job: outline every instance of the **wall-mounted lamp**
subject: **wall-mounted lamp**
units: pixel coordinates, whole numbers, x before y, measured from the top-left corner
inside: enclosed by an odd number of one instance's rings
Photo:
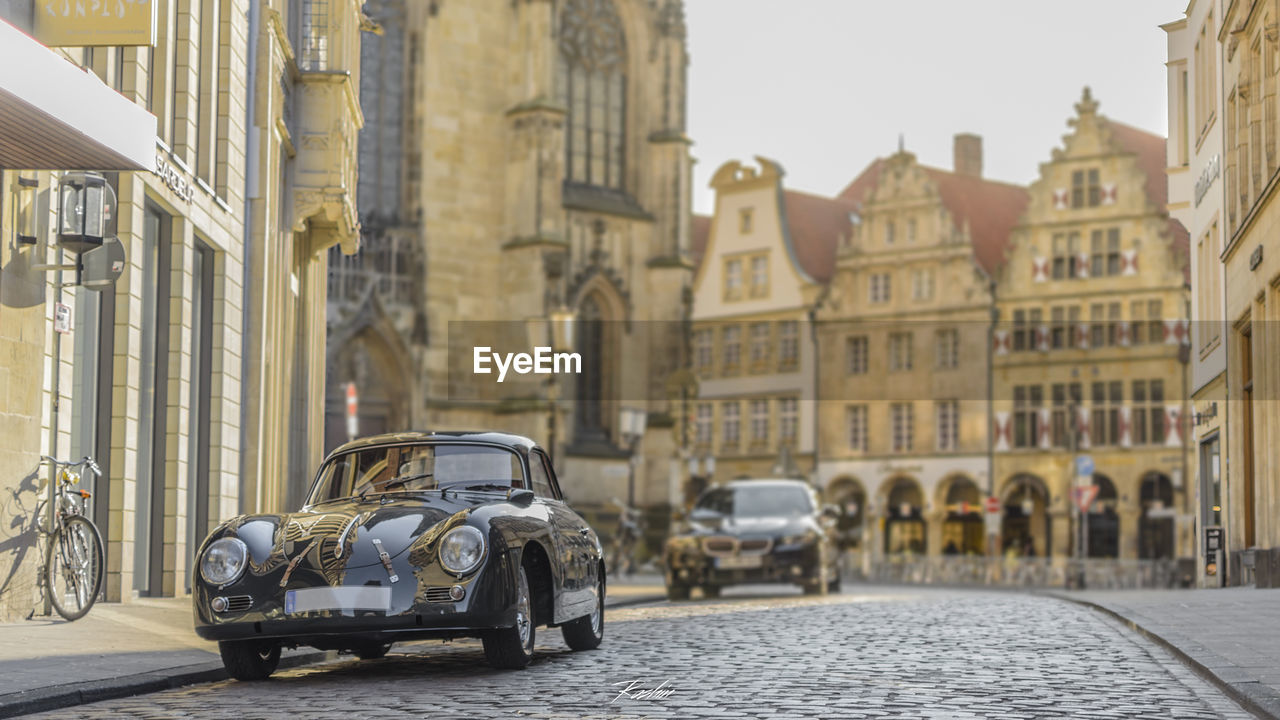
[[[18,177],[16,190],[18,213],[18,224],[16,232],[16,239],[19,244],[33,245],[37,244],[37,197],[39,185],[39,180],[35,178]]]
[[[63,174],[59,187],[58,244],[72,253],[81,253],[101,246],[105,238],[114,236],[116,225],[116,194],[101,174],[87,172],[72,172]]]

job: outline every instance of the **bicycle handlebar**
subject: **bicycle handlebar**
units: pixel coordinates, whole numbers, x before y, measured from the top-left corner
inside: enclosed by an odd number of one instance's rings
[[[65,461],[46,455],[40,456],[42,462],[48,462],[55,467],[73,467],[82,466],[90,470],[97,477],[101,477],[101,469],[92,457],[87,455],[78,461]]]

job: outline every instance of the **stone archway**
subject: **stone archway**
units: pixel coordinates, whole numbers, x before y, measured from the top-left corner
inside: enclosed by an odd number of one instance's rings
[[[910,554],[923,556],[927,549],[926,528],[924,519],[925,495],[919,484],[914,478],[899,476],[886,481],[880,492],[885,510],[884,543],[884,555]]]
[[[851,550],[862,550],[862,541],[867,513],[867,497],[865,489],[857,479],[846,476],[831,481],[827,488],[826,499],[838,508],[839,514],[836,523],[838,542],[842,549]]]
[[[1049,557],[1052,551],[1051,517],[1048,512],[1050,496],[1045,482],[1037,476],[1021,472],[1006,481],[1000,495],[1003,509],[1000,551],[1026,557]]]
[[[1092,558],[1118,558],[1119,554],[1120,523],[1117,504],[1118,498],[1116,487],[1109,477],[1096,473],[1093,477],[1093,484],[1098,487],[1097,495],[1090,507],[1087,520],[1088,526],[1088,544],[1086,556]]]
[[[938,503],[942,512],[941,541],[941,554],[946,555],[982,555],[985,551],[985,533],[982,515],[982,494],[977,485],[971,478],[963,475],[952,475],[938,486]]]
[[[375,294],[369,292],[357,310],[336,327],[331,328],[327,354],[325,445],[326,452],[348,440],[346,413],[346,388],[348,383],[355,382],[358,396],[358,436],[412,429],[414,413],[412,404],[417,397],[415,377],[408,348]]]
[[[1139,519],[1138,541],[1139,559],[1170,559],[1176,556],[1174,515],[1175,509],[1175,492],[1170,477],[1158,471],[1151,471],[1143,474],[1139,488],[1139,496],[1142,513]]]

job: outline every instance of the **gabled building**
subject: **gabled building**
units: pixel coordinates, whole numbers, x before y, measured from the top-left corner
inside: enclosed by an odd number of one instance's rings
[[[715,215],[707,222],[695,221],[695,238],[705,228],[705,240],[699,243],[701,262],[693,284],[692,363],[700,388],[692,419],[695,478],[702,484],[740,477],[807,477],[814,470],[816,374],[814,337],[811,316],[817,297],[833,273],[836,247],[850,232],[853,207],[843,202],[784,189],[782,166],[766,158],[756,158],[758,169],[732,160],[719,168],[710,182],[716,193]]]
[[[1166,213],[1165,139],[1103,117],[1087,87],[1069,124],[1071,128],[1029,189],[1029,205],[1011,235],[1007,259],[997,274],[996,302],[1001,320],[994,336],[994,405],[995,493],[1003,508],[1000,549],[1038,557],[1082,557],[1161,560],[1190,556],[1192,526],[1188,471],[1187,261],[1187,232]],[[1077,487],[1097,497],[1073,502]],[[1079,477],[1077,460],[1084,459],[1086,475]]]
[[[986,398],[992,273],[1002,261],[1011,229],[1027,203],[1024,189],[982,178],[982,139],[971,134],[955,137],[953,172],[925,166],[905,149],[870,164],[838,197],[855,211],[853,230],[838,247],[836,270],[818,308],[820,453],[818,483],[842,509],[846,543],[863,549],[867,561],[900,554],[983,553],[981,505],[991,486],[986,415]]]

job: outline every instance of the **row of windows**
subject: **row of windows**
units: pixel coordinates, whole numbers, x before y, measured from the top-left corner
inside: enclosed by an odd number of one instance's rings
[[[731,257],[724,260],[723,283],[723,297],[725,301],[734,301],[748,298],[758,298],[767,297],[769,293],[768,253],[759,253],[746,256]],[[744,284],[744,268],[750,272]]]
[[[1011,444],[1017,448],[1039,448],[1042,434],[1048,433],[1049,443],[1054,448],[1079,448],[1087,442],[1092,447],[1121,445],[1124,429],[1122,409],[1125,405],[1124,380],[1091,382],[1086,419],[1081,417],[1079,408],[1084,407],[1084,383],[1060,383],[1047,386],[1050,394],[1048,426],[1044,425],[1041,411],[1045,406],[1045,385],[1015,386],[1013,394],[1014,411]],[[1164,382],[1158,379],[1130,381],[1128,432],[1130,441],[1133,445],[1161,444],[1165,443],[1166,427]]]
[[[1096,278],[1121,275],[1124,269],[1120,247],[1120,229],[1112,228],[1092,230],[1089,235],[1089,247],[1087,253],[1082,247],[1082,233],[1074,231],[1065,233],[1055,233],[1052,238],[1051,278],[1055,280],[1089,277]]]
[[[915,405],[911,403],[891,403],[888,408],[890,452],[907,453],[916,450],[915,427]],[[934,430],[935,450],[944,452],[957,450],[959,446],[959,427],[960,423],[959,404],[956,400],[934,401]],[[865,403],[846,406],[846,419],[847,437],[850,449],[859,452],[867,452],[870,446],[869,406]]]
[[[890,372],[910,371],[915,368],[914,334],[910,332],[889,333],[887,348],[887,367]],[[960,354],[960,342],[959,331],[955,329],[941,329],[934,332],[934,368],[939,369],[953,369],[958,367]],[[870,368],[869,359],[869,336],[859,335],[846,338],[846,370],[848,374],[855,375],[867,374]]]
[[[718,332],[707,327],[693,332],[693,350],[695,371],[702,377],[739,375],[745,369],[752,373],[789,372],[797,369],[799,362],[799,322],[793,320],[774,322],[764,321],[738,325],[723,325]],[[744,327],[746,334],[746,352],[748,362],[744,364]],[[719,349],[719,363],[716,362],[716,349]]]
[[[776,408],[776,438],[782,444],[793,445],[798,435],[798,399],[794,397],[772,398],[757,398],[744,401],[733,400],[720,402],[720,447],[722,451],[733,451],[740,448],[744,433],[744,426],[749,449],[760,451],[773,449],[774,417],[772,413]],[[715,404],[710,402],[699,402],[695,410],[695,442],[702,447],[712,446],[715,427]]]
[[[934,269],[930,268],[917,268],[910,271],[910,278],[911,300],[918,302],[930,301],[934,298],[936,285]],[[892,301],[892,273],[874,273],[869,276],[868,299],[871,304],[885,304]]]
[[[1123,302],[1095,303],[1088,306],[1089,313],[1087,321],[1083,317],[1084,307],[1078,305],[1050,307],[1047,325],[1042,308],[1014,309],[1010,348],[1014,352],[1041,350],[1045,344],[1048,349],[1062,349],[1152,344],[1165,343],[1165,324],[1162,301],[1158,299],[1130,301],[1128,318],[1122,317]],[[1047,330],[1047,336],[1036,337]]]

